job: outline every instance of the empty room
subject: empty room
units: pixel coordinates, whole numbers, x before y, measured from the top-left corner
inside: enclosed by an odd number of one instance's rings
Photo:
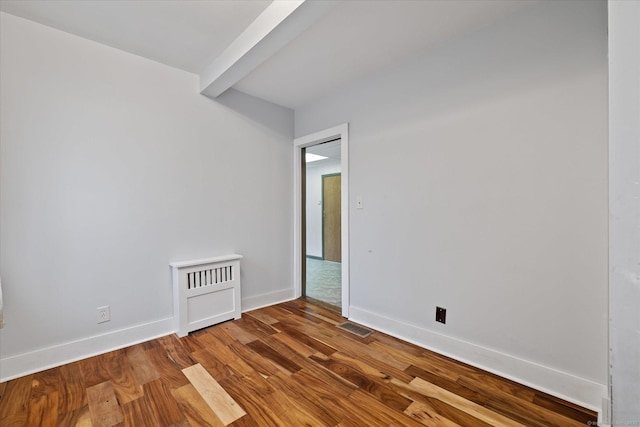
[[[627,426],[640,424],[640,14],[640,1],[626,0],[0,0],[0,426]]]

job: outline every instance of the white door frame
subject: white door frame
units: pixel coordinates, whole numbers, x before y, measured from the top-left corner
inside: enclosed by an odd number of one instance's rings
[[[348,317],[349,301],[349,201],[348,184],[349,180],[348,167],[348,122],[328,129],[294,139],[294,151],[293,155],[294,171],[294,255],[293,278],[294,288],[296,299],[302,295],[302,249],[301,240],[302,236],[301,181],[301,169],[302,149],[311,146],[339,138],[341,139],[341,257],[342,316]]]

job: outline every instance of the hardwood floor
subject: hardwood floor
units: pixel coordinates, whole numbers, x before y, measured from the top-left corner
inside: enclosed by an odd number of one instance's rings
[[[221,324],[195,332],[181,339],[173,335],[19,378],[0,385],[0,392],[5,389],[0,405],[0,426],[272,426],[485,426],[583,426],[596,421],[596,413],[377,332],[364,339],[337,328],[345,319],[326,309],[301,300],[297,300],[243,314],[242,319]]]

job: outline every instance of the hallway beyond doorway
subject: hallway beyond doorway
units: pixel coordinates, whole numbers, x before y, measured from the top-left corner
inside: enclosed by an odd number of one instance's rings
[[[306,259],[306,271],[307,275],[306,286],[306,296],[326,303],[341,309],[341,263],[308,257]]]

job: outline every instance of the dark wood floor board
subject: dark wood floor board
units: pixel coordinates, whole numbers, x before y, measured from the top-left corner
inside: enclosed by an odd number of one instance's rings
[[[337,425],[347,414],[338,412],[333,409],[319,403],[313,394],[308,392],[305,387],[301,387],[297,381],[292,380],[292,377],[280,374],[270,377],[266,380],[283,395],[295,397],[295,400],[291,402],[294,406],[301,407],[320,422],[315,425]]]
[[[34,374],[33,377],[31,391],[31,399],[32,399],[47,395],[51,393],[58,392],[61,384],[60,370],[58,367],[50,369]]]
[[[128,358],[123,356],[117,359],[110,359],[108,364],[105,364],[105,369],[108,374],[117,398],[120,404],[124,404],[131,401],[138,399],[143,396],[143,392],[142,385],[137,382],[134,376],[133,369]]]
[[[586,425],[591,419],[576,421],[567,417],[560,413],[552,411],[509,393],[494,389],[487,389],[486,384],[469,378],[460,378],[457,382],[485,397],[484,407],[485,406],[497,412],[530,426],[544,427],[559,426],[571,426]]]
[[[123,414],[123,427],[153,426],[158,425],[158,423],[151,409],[148,405],[146,400],[142,399],[130,401],[121,406]]]
[[[264,376],[268,376],[275,375],[283,369],[274,362],[264,357],[253,349],[239,343],[235,343],[228,347],[237,354],[237,357],[244,361],[257,372]]]
[[[346,364],[329,357],[323,358],[316,356],[311,356],[312,359],[327,369],[358,387],[358,389],[363,390],[372,395],[385,405],[397,411],[402,412],[410,405],[411,401],[392,390],[384,384],[376,382],[375,379]]]
[[[160,379],[165,385],[171,389],[177,388],[182,386],[188,384],[188,380],[182,372],[182,368],[171,357],[168,351],[162,347],[156,347],[152,349],[144,350],[160,375]]]
[[[313,394],[319,396],[327,396],[345,398],[351,394],[358,387],[332,372],[314,364],[314,365],[306,367],[291,376],[291,381],[296,382],[301,389],[306,389],[313,390]]]
[[[183,369],[194,364],[196,364],[190,356],[191,352],[185,343],[187,341],[179,339],[175,334],[172,334],[167,336],[158,338],[157,340],[166,351],[168,356],[179,369]]]
[[[82,384],[83,382],[79,364],[80,363],[76,362],[68,364],[59,367],[60,378],[61,384],[60,383],[59,413],[63,414],[74,411],[87,405],[85,389]]]
[[[230,375],[233,375],[233,372],[229,366],[218,359],[212,353],[207,350],[200,350],[191,354],[194,362],[199,363],[217,380],[223,379]]]
[[[27,426],[54,427],[57,425],[58,417],[58,399],[59,393],[55,391],[31,399],[26,423]]]
[[[323,320],[310,313],[309,313],[304,310],[304,306],[306,303],[301,300],[295,300],[282,303],[281,306],[296,316],[314,323],[319,324],[323,322]]]
[[[144,402],[156,420],[155,426],[160,427],[169,427],[178,424],[186,419],[184,414],[178,406],[176,401],[167,389],[162,381],[159,379],[147,383],[143,385],[144,391]]]
[[[110,380],[108,371],[106,369],[106,355],[100,355],[84,359],[78,362],[77,361],[83,380],[83,385],[85,389]],[[124,354],[123,350],[120,354]]]
[[[337,313],[307,301],[297,300],[244,313],[241,319],[226,322],[196,331],[182,338],[171,335],[9,381],[0,402],[0,426],[43,426],[50,425],[83,427],[118,426],[215,427],[312,426],[316,427],[393,426],[484,427],[495,426],[569,427],[596,423],[596,414],[584,408],[379,332],[362,338],[336,327],[346,320]]]
[[[28,375],[14,380],[8,381],[0,405],[0,425],[5,426],[23,426],[26,422],[29,405],[33,375]]]
[[[282,333],[288,335],[295,340],[302,343],[311,348],[324,354],[329,355],[335,352],[337,349],[329,345],[324,341],[329,337],[323,336],[317,336],[315,337],[307,334],[301,331],[297,328],[285,322],[281,322],[282,328]]]
[[[261,340],[257,340],[246,345],[261,356],[271,361],[282,368],[285,373],[294,373],[300,370],[300,366],[265,343]]]
[[[286,426],[318,426],[327,425],[327,418],[316,417],[316,411],[309,410],[306,405],[300,404],[301,400],[296,394],[288,394],[275,387],[273,393],[268,396],[263,396],[267,405],[268,405],[276,411],[284,422]],[[297,408],[293,412],[291,408]]]
[[[575,404],[560,399],[538,391],[536,391],[532,402],[539,406],[561,414],[572,419],[574,419],[584,424],[591,422],[593,426],[594,417],[592,412]]]
[[[311,323],[293,314],[288,314],[285,316],[280,316],[277,325],[279,331],[290,331],[295,330],[301,334],[311,336],[323,342],[326,338],[330,338],[335,336],[341,334],[335,327],[325,322],[321,321],[318,323]]]
[[[220,381],[220,384],[238,403],[257,424],[261,426],[285,426],[284,420],[274,411],[258,393],[247,393],[243,379],[236,376],[232,376]]]
[[[201,340],[201,342],[206,342],[207,335],[212,336],[225,345],[230,345],[239,340],[238,338],[232,334],[228,333],[225,327],[227,323],[234,323],[232,322],[226,322],[224,323],[218,324],[198,331],[198,336]],[[235,328],[239,328],[237,324]],[[205,348],[209,348],[208,344]]]
[[[305,366],[312,363],[308,357],[303,356],[281,340],[277,339],[277,336],[282,335],[279,333],[271,336],[262,340],[264,343],[286,358],[300,367]]]
[[[278,340],[301,356],[306,358],[313,354],[317,352],[317,350],[305,344],[285,333],[281,332],[273,335],[273,338]]]

